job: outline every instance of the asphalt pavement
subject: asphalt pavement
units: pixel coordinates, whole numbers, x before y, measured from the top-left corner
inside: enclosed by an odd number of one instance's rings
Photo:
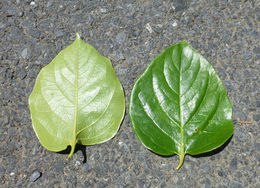
[[[166,1],[128,0],[108,1],[110,0],[96,1],[92,0],[84,1],[54,0],[45,1],[37,0],[0,0],[0,163],[0,187],[8,188],[13,187],[78,187],[141,188],[204,187],[233,188],[260,187],[259,177],[260,173],[260,140],[259,136],[260,120],[260,17],[260,2],[256,0],[219,0],[214,1],[200,0],[183,1],[179,0]],[[129,96],[134,83],[153,59],[168,47],[182,41],[185,40],[211,63],[223,81],[228,95],[233,107],[233,120],[235,131],[233,137],[223,146],[219,149],[203,155],[195,156],[185,156],[185,160],[181,169],[176,172],[175,168],[179,161],[178,156],[164,157],[155,154],[143,147],[133,132],[128,115]],[[85,42],[92,44],[100,53],[111,60],[116,73],[124,88],[126,101],[126,114],[118,134],[108,142],[93,146],[78,146],[72,158],[68,159],[68,152],[50,152],[41,146],[33,130],[28,105],[28,98],[32,90],[38,73],[46,65],[63,49],[73,42],[76,36],[77,31]]]

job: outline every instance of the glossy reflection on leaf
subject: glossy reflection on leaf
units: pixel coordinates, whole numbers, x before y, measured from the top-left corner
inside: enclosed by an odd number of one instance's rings
[[[44,67],[40,72],[38,76],[33,90],[29,98],[29,104],[33,127],[40,142],[45,148],[51,151],[61,151],[65,149],[70,145],[71,149],[69,156],[70,158],[74,152],[75,146],[78,143],[84,145],[92,145],[104,142],[112,138],[117,132],[123,118],[125,109],[124,95],[122,87],[112,67],[110,60],[103,56],[92,46],[84,42],[77,33],[77,38],[73,43],[63,50],[53,59],[51,63]]]
[[[232,114],[232,107],[226,93],[222,82],[213,68],[210,63],[184,41],[166,49],[163,53],[154,59],[149,66],[136,82],[131,93],[129,112],[134,132],[144,146],[158,154],[167,156],[175,154],[179,155],[180,161],[176,169],[179,169],[182,165],[185,154],[194,155],[210,151],[220,146],[231,137],[233,133]]]

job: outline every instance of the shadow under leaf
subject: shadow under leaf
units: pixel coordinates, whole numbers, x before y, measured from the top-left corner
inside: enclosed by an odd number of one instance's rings
[[[86,152],[86,146],[78,144],[77,143],[75,149],[74,153],[78,152],[80,150],[82,152],[84,159],[83,158],[83,163],[86,163],[87,159]],[[57,153],[69,155],[71,148],[71,146],[68,146],[65,150],[58,152]]]

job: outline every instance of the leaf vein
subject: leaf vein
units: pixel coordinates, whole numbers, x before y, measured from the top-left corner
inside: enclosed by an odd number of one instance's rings
[[[150,138],[150,139],[153,143],[161,148],[162,148],[167,151],[168,151],[170,150],[169,149],[164,147],[164,145],[160,145],[157,143],[152,139],[151,140],[151,136],[147,134],[146,135],[146,131],[145,133],[142,129],[139,129],[141,132],[149,138]],[[176,142],[172,139],[174,143]],[[169,151],[171,152],[172,152],[174,151]],[[177,141],[176,143],[178,143]]]
[[[95,69],[96,65],[95,63],[94,66],[90,66],[92,67],[90,71],[89,72],[91,73],[84,77],[91,77],[91,75],[95,72],[93,70]],[[80,87],[79,85],[79,90],[83,88],[85,85],[85,83],[83,83]],[[80,74],[84,75],[88,70],[87,70],[82,73]]]
[[[209,84],[210,75],[206,78],[208,78],[207,81],[207,85],[205,90],[204,91],[206,92],[203,92],[203,95],[198,107],[197,108],[196,107],[194,111],[188,119],[186,123],[185,123],[183,127],[185,127],[190,121],[199,110],[203,101],[204,101],[208,88]]]
[[[97,119],[89,125],[85,127],[77,132],[77,136],[79,134],[86,129],[87,129],[92,126],[101,119],[109,107],[111,102],[114,95],[115,89],[117,87],[114,87],[113,94],[112,94],[110,99],[109,100],[108,104],[105,109],[99,117],[97,117]]]
[[[206,121],[206,123],[205,123],[201,130],[202,132],[208,127],[206,126],[205,125],[208,125],[208,122],[213,119],[214,116],[219,106],[219,100],[220,96],[218,96],[218,100],[215,102],[217,102],[214,106],[214,110],[213,111],[210,115],[210,117],[209,115]]]
[[[55,82],[57,84],[55,84],[57,88],[66,99],[73,105],[74,105],[73,101],[66,95],[65,94],[64,92],[60,87],[57,82],[56,77],[57,76],[54,76]]]
[[[90,48],[89,52],[88,52],[86,60],[81,64],[83,65],[78,68],[81,69],[84,65],[85,67],[85,64],[89,61],[90,57],[91,50],[92,52],[93,50],[94,49]]]
[[[178,93],[174,90],[170,84],[169,78],[168,78],[166,73],[165,75],[165,72],[163,74],[164,76],[162,77],[164,77],[166,82],[168,86],[173,92],[174,93],[178,96]],[[164,72],[166,70],[165,66],[165,62],[163,65],[164,70]]]
[[[104,131],[104,130],[108,130],[109,129],[113,126],[113,123],[111,123],[110,122],[112,121],[109,121],[109,123],[106,124],[107,125],[110,123],[111,124],[108,126],[105,126],[106,129],[103,129],[103,130],[103,131],[101,134],[98,134],[94,136],[87,138],[83,138],[79,137],[80,140],[90,140],[94,138],[96,138],[100,136],[105,134],[106,133],[108,132]]]
[[[190,85],[182,95],[181,97],[185,95],[192,87],[196,81],[198,77],[198,75],[200,71],[200,62],[199,65],[198,71],[196,71],[196,74],[193,80]]]
[[[187,70],[185,70],[181,73],[185,73],[191,66],[191,63],[193,59],[194,53],[192,51],[192,56],[189,61],[189,66],[185,69]]]
[[[64,120],[56,113],[54,112],[56,111],[52,110],[51,111],[47,111],[53,113],[55,115],[63,122],[68,126],[70,127],[72,125],[69,124]],[[43,99],[49,107],[49,109],[51,109],[51,107],[45,98],[42,92],[40,92],[41,95]]]
[[[155,87],[153,83],[152,85],[153,89],[153,94],[154,92],[155,98],[158,100],[156,100],[158,103],[163,113],[165,113],[165,114],[171,122],[175,125],[180,128],[180,125],[178,125],[177,121],[170,117],[168,113],[163,109],[163,107],[160,102],[157,95],[156,94],[155,88],[153,87]]]
[[[66,78],[63,74],[62,72],[61,75],[63,78],[64,79],[69,83],[71,87],[75,87],[74,86],[73,82],[72,84],[71,81]]]
[[[162,129],[160,127],[153,119],[150,114],[146,111],[144,107],[144,101],[140,98],[139,94],[138,96],[139,100],[143,105],[141,105],[144,111],[149,119],[152,120],[152,121],[160,131],[168,137],[174,142],[177,144],[180,144],[177,142],[170,136]]]
[[[99,90],[94,97],[91,98],[85,105],[81,107],[78,111],[80,111],[90,104],[97,96],[99,94],[100,88]]]
[[[76,74],[74,72],[70,67],[69,65],[68,67],[69,62],[65,59],[63,54],[62,53],[61,57],[65,63],[64,63],[66,68],[73,74]]]

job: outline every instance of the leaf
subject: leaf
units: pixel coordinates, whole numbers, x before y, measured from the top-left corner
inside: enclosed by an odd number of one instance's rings
[[[180,161],[176,169],[180,168],[183,162],[185,154],[194,155],[210,151],[218,147],[227,141],[233,133],[232,114],[232,107],[226,93],[222,82],[213,68],[204,58],[184,41],[166,49],[162,54],[155,58],[149,66],[136,82],[131,93],[129,112],[134,132],[145,147],[158,154],[167,156],[175,154],[179,155]]]
[[[29,104],[33,127],[40,142],[45,148],[51,151],[60,151],[66,149],[69,144],[71,147],[70,158],[74,152],[75,146],[77,143],[85,145],[92,145],[104,142],[112,138],[117,132],[124,115],[125,107],[123,89],[114,71],[110,61],[99,53],[95,48],[81,40],[78,34],[76,40],[69,46],[55,57],[52,62],[43,68],[38,75],[34,88],[29,98]]]

